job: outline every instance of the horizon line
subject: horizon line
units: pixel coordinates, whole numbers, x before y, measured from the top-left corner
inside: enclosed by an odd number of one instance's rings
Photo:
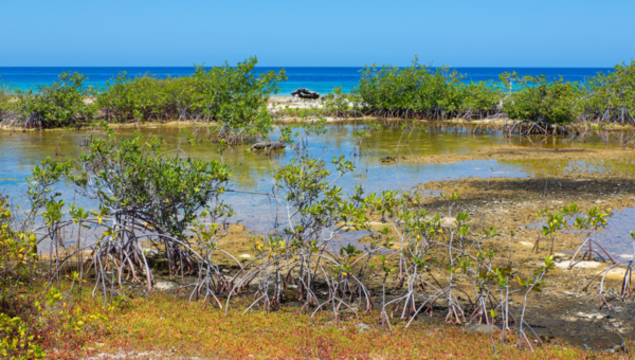
[[[9,65],[7,66],[0,66],[0,68],[66,68],[70,67],[93,68],[116,68],[120,67],[135,68],[192,68],[194,65],[185,66],[181,65],[112,65],[73,65],[37,66],[23,66]],[[515,66],[511,65],[501,66],[458,66],[442,65],[440,66],[426,66],[432,68],[447,66],[451,68],[475,68],[486,69],[507,68],[530,69],[542,68],[561,69],[611,69],[616,65],[603,67],[601,66],[572,66],[568,67],[564,66]],[[371,65],[353,66],[293,66],[269,65],[267,66],[255,66],[255,68],[361,68]],[[409,67],[412,65],[392,65],[390,66],[405,67]],[[208,67],[218,66],[220,65],[212,65]],[[384,65],[376,65],[379,67]]]

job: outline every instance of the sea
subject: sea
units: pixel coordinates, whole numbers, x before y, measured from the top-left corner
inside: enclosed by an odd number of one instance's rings
[[[70,67],[0,67],[0,85],[11,88],[24,90],[50,84],[56,81],[60,73],[67,71],[76,71],[87,76],[86,85],[101,87],[105,86],[106,82],[124,71],[130,76],[146,74],[160,78],[168,76],[186,76],[194,73],[194,67]],[[278,95],[287,96],[294,90],[301,88],[307,88],[323,95],[329,93],[336,87],[341,86],[344,92],[350,92],[357,86],[360,79],[362,67],[257,67],[254,71],[258,73],[272,70],[277,71],[284,68],[289,79],[281,85]],[[520,76],[531,75],[531,76],[546,75],[548,79],[552,79],[561,77],[566,81],[576,81],[583,82],[601,72],[605,73],[610,72],[613,68],[544,68],[488,67],[458,67],[453,69],[466,76],[464,81],[497,81],[500,73],[516,71]]]

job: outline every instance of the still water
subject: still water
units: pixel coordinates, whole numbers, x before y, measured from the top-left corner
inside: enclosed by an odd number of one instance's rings
[[[309,137],[307,151],[313,157],[325,159],[331,170],[330,162],[334,157],[343,155],[355,163],[356,170],[337,181],[344,191],[352,190],[356,184],[361,184],[366,193],[394,189],[408,190],[414,186],[429,181],[467,177],[523,177],[561,174],[581,166],[596,166],[597,171],[607,171],[608,162],[597,165],[565,160],[543,161],[509,161],[481,160],[434,164],[411,162],[392,163],[387,165],[380,163],[379,158],[398,155],[404,157],[475,152],[491,146],[505,145],[567,148],[583,146],[576,139],[563,138],[547,141],[516,137],[510,139],[495,131],[484,131],[474,135],[467,129],[445,128],[430,128],[425,131],[414,131],[406,144],[401,130],[394,128],[372,130],[362,143],[361,156],[355,156],[356,139],[351,134],[360,128],[356,126],[331,126],[324,135]],[[27,178],[35,165],[48,156],[60,160],[76,158],[87,149],[81,144],[91,132],[86,130],[67,132],[58,130],[34,132],[0,132],[0,192],[9,195],[12,203],[26,205],[24,194],[28,188]],[[298,154],[289,149],[270,153],[244,153],[246,146],[229,149],[223,153],[222,161],[231,169],[230,189],[255,192],[272,192],[272,174],[276,169],[289,163]],[[223,199],[233,207],[236,214],[235,221],[240,221],[250,230],[260,233],[266,233],[272,229],[277,207],[267,196],[241,193],[226,193]],[[144,127],[136,130],[145,137],[155,136],[163,138],[168,149],[180,148],[189,156],[202,159],[221,159],[214,144],[207,140],[192,146],[180,134],[180,130],[172,127]],[[95,208],[97,204],[76,194],[68,184],[60,184],[58,189],[67,203],[73,203],[86,208]],[[584,146],[588,148],[610,148],[619,146],[620,136],[587,136]],[[117,130],[118,137],[131,137],[134,130]],[[268,136],[275,140],[280,134],[277,128]],[[97,132],[92,136],[104,135]]]

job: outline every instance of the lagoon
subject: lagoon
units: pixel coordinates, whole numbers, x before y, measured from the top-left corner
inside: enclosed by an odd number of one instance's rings
[[[633,170],[620,161],[536,160],[506,160],[484,159],[443,163],[430,163],[407,160],[432,155],[475,153],[500,146],[513,146],[521,148],[562,149],[618,149],[624,135],[616,132],[592,134],[582,143],[577,138],[557,137],[545,141],[545,137],[507,137],[500,131],[480,131],[474,134],[469,128],[429,127],[425,131],[415,130],[406,144],[400,128],[388,126],[381,130],[372,130],[362,143],[361,156],[356,152],[356,139],[351,135],[362,126],[347,125],[343,126],[328,126],[326,134],[311,137],[308,142],[309,146],[305,151],[313,157],[324,159],[331,171],[330,161],[343,155],[354,162],[356,170],[337,182],[345,192],[351,191],[357,184],[361,184],[366,193],[399,189],[407,191],[420,184],[435,181],[470,177],[479,178],[507,177],[512,178],[555,176],[582,169],[586,171],[609,171],[628,172]],[[76,158],[87,149],[81,144],[92,132],[88,130],[49,130],[45,131],[0,131],[0,191],[9,196],[13,203],[27,205],[24,195],[28,188],[27,178],[35,165],[48,156],[59,161]],[[186,155],[196,158],[222,160],[231,170],[232,176],[228,187],[232,190],[267,193],[272,191],[272,174],[276,169],[289,163],[299,153],[291,149],[270,152],[245,152],[247,145],[228,149],[221,158],[212,142],[206,139],[195,145],[190,145],[177,127],[143,126],[136,130],[126,129],[117,130],[118,137],[130,137],[137,131],[145,137],[157,136],[165,141],[166,150],[179,148]],[[276,215],[276,206],[267,196],[236,192],[223,195],[236,213],[234,220],[242,223],[251,231],[264,234],[272,230]],[[58,190],[67,203],[77,202],[79,206],[94,208],[96,204],[75,194],[67,184],[61,184]],[[387,164],[380,162],[381,158],[397,155],[407,159]],[[268,136],[275,140],[280,134],[278,127]],[[97,130],[92,136],[104,134]]]

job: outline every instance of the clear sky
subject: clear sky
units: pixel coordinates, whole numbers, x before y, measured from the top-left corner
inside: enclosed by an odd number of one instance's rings
[[[635,58],[635,0],[523,0],[448,0],[442,1],[402,0],[383,1],[367,0],[268,0],[182,0],[178,1],[158,0],[82,0],[0,0],[0,66],[189,66],[194,63],[219,64],[226,60],[233,63],[255,54],[261,66],[360,66],[369,63],[407,65],[416,53],[422,62],[439,65],[487,67],[504,66],[529,67],[606,67]]]

